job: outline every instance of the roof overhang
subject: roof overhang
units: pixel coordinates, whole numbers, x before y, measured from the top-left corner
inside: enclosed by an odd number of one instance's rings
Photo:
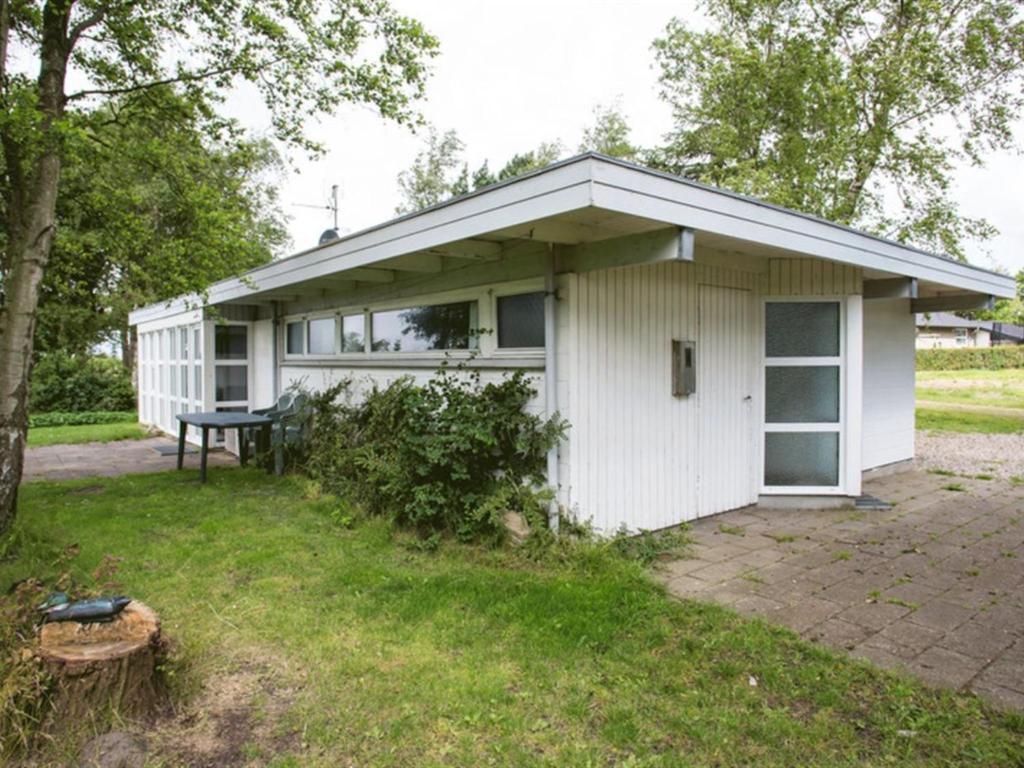
[[[766,256],[813,257],[858,266],[874,278],[909,277],[931,287],[931,294],[946,292],[1008,298],[1016,295],[1013,278],[746,197],[595,154],[587,153],[273,262],[240,276],[213,284],[204,296],[182,297],[135,310],[129,315],[132,324],[155,320],[200,305],[268,301],[289,288],[325,279],[388,282],[396,271],[436,271],[440,258],[500,259],[507,248],[523,241],[578,244],[676,226],[696,233],[697,246]]]

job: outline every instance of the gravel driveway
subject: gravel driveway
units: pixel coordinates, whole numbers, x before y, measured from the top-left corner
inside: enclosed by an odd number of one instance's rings
[[[1016,477],[1024,479],[1024,434],[935,433],[918,431],[916,435],[917,466],[926,470],[941,470],[970,475],[986,474],[1006,480]]]

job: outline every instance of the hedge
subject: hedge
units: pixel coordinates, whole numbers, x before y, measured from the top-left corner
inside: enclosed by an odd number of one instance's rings
[[[54,412],[29,414],[29,428],[60,426],[69,426],[132,422],[138,422],[137,414],[133,411],[96,411],[92,412]]]
[[[126,411],[135,407],[136,398],[130,374],[118,359],[100,356],[74,356],[61,352],[51,352],[41,356],[33,367],[29,390],[30,412],[73,412]]]
[[[978,369],[995,370],[1024,367],[1024,346],[1005,345],[994,347],[939,349],[921,349],[916,352],[916,367],[920,370],[955,370]]]

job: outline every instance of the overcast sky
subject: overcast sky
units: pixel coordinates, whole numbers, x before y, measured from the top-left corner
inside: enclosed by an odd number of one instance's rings
[[[650,46],[674,14],[702,25],[693,3],[681,1],[520,0],[500,3],[475,0],[392,0],[401,11],[422,21],[442,43],[422,108],[425,118],[442,130],[454,127],[466,145],[471,169],[487,158],[495,169],[516,152],[530,150],[543,141],[559,140],[574,153],[583,130],[590,123],[595,105],[619,100],[632,125],[634,142],[649,146],[658,142],[670,126],[669,108],[657,96],[657,80]],[[282,180],[281,197],[295,251],[315,244],[320,233],[330,224],[330,213],[295,206],[326,202],[332,183],[341,185],[340,226],[350,232],[391,218],[399,199],[395,176],[411,164],[423,140],[406,129],[387,123],[367,109],[348,107],[309,130],[330,149],[326,155],[314,161],[293,154],[293,170]],[[1024,266],[1024,213],[1021,196],[1024,159],[1015,153],[991,158],[986,169],[963,168],[958,174],[956,193],[965,214],[986,216],[1001,232],[988,246],[992,259],[979,248],[972,255],[973,262],[989,267],[996,263],[1015,272]],[[242,94],[232,101],[233,111],[256,132],[267,131],[266,118],[253,100]]]

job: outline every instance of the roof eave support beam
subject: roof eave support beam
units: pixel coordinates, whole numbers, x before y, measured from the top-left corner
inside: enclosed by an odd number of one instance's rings
[[[888,279],[865,280],[863,284],[863,296],[864,300],[877,299],[918,299],[918,279],[901,277]]]
[[[668,228],[640,234],[623,236],[594,242],[564,247],[559,259],[558,270],[564,272],[583,272],[624,266],[674,261],[691,263],[694,259],[694,231],[687,228]]]
[[[943,311],[990,310],[994,308],[995,296],[980,294],[951,294],[949,295],[912,299],[911,304],[911,312],[916,314]]]

